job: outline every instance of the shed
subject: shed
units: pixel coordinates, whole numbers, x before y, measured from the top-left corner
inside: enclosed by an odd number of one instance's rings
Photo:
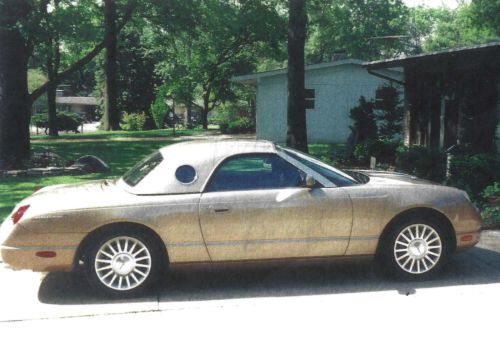
[[[349,116],[350,109],[358,105],[360,96],[364,96],[368,100],[373,99],[377,88],[388,83],[389,81],[370,74],[363,66],[363,61],[355,59],[346,59],[305,66],[306,105],[308,142],[344,143],[350,135],[350,126],[352,122]],[[287,69],[270,71],[233,77],[232,81],[243,84],[256,86],[256,137],[282,143],[286,140],[287,120]],[[396,69],[380,71],[389,78],[393,79],[402,78],[402,72]]]

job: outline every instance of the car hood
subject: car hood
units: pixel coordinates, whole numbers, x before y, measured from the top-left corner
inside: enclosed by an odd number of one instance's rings
[[[367,170],[356,170],[355,172],[368,176],[369,180],[366,184],[377,185],[438,185],[440,184],[427,180],[418,178],[414,176],[403,173],[383,171]]]

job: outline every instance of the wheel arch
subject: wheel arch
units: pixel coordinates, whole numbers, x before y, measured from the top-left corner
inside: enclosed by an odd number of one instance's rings
[[[435,221],[437,222],[436,226],[440,227],[450,244],[450,252],[455,251],[457,245],[456,240],[456,235],[451,220],[443,213],[435,209],[428,207],[415,207],[401,212],[391,219],[384,228],[379,239],[376,252],[378,256],[382,245],[389,234],[391,228],[400,223],[403,222],[418,218],[424,218]]]
[[[164,260],[165,264],[169,263],[168,251],[164,242],[158,234],[151,228],[142,224],[133,222],[115,222],[117,223],[112,223],[101,226],[88,233],[80,243],[76,251],[73,262],[73,270],[76,270],[79,266],[81,261],[85,261],[85,255],[91,244],[101,236],[112,233],[118,230],[131,230],[147,236],[151,238],[161,251],[165,253]]]

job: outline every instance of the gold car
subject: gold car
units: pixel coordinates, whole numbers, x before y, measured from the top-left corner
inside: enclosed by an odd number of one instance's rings
[[[266,141],[244,140],[200,141],[180,143],[165,147],[147,157],[116,181],[105,180],[73,185],[60,185],[45,187],[19,203],[0,228],[1,255],[4,262],[14,269],[31,269],[37,271],[67,271],[82,267],[93,287],[112,295],[129,295],[141,292],[158,280],[165,268],[176,264],[321,257],[374,255],[385,271],[400,277],[420,278],[436,271],[448,255],[456,250],[474,246],[479,240],[481,219],[465,192],[451,187],[441,186],[403,174],[371,171],[340,171],[307,155]]]

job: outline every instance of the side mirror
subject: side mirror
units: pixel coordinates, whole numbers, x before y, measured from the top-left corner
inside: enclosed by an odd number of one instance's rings
[[[304,180],[303,185],[306,188],[312,189],[316,184],[316,181],[312,175],[307,174]]]

